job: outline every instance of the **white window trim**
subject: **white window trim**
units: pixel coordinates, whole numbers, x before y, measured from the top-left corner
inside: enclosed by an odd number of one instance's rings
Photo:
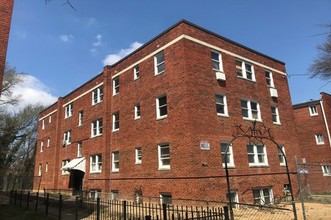
[[[223,94],[217,94],[215,95],[216,111],[217,111],[217,104],[218,104],[217,101],[216,96],[221,96],[223,97],[224,113],[224,114],[216,112],[218,113],[216,114],[219,116],[223,116],[227,117],[230,115],[228,115],[227,100],[225,95]]]
[[[45,128],[45,122],[46,121],[42,120],[42,130],[46,129]]]
[[[48,171],[48,162],[46,162],[45,167],[45,173],[49,172]]]
[[[235,61],[240,61],[241,63],[242,76],[239,76],[237,75],[238,78],[244,79],[249,81],[256,82],[254,67],[254,65],[248,62],[238,59]],[[251,66],[251,69],[252,79],[248,79],[247,76],[247,72],[245,63],[246,64],[247,64]]]
[[[315,105],[311,105],[313,106],[309,106],[309,110],[310,116],[317,116],[318,115],[317,106]]]
[[[225,156],[225,151],[223,154],[222,148],[222,144],[230,144],[228,149],[228,153],[230,158],[230,161],[227,161],[227,167],[230,168],[235,168],[233,153],[233,151],[232,144],[225,142],[221,142],[221,156],[222,158],[224,154]],[[223,161],[223,157],[222,160],[222,165],[224,169],[225,167],[225,163]]]
[[[134,119],[139,119],[141,114],[140,109],[140,103],[136,103],[138,104],[135,104],[134,109]],[[138,113],[138,105],[139,107],[139,116]]]
[[[211,57],[212,62],[218,62],[218,69],[215,69],[212,65],[213,70],[216,72],[220,72],[224,73],[223,69],[222,56],[220,52],[213,50],[211,50],[211,53],[214,53],[218,55],[218,60],[215,60]]]
[[[324,138],[323,134],[316,134],[315,136],[316,144],[319,145],[324,145],[325,144],[324,139]],[[323,138],[322,139],[320,142],[319,137]]]
[[[331,165],[321,165],[323,176],[331,176]]]
[[[119,94],[119,90],[120,85],[119,76],[118,76],[114,78],[113,79],[113,96],[118,95]],[[116,80],[118,82],[116,86]],[[118,91],[115,90],[117,90],[118,88]]]
[[[142,152],[140,147],[136,147],[138,148],[135,148],[135,164],[141,164],[142,162],[142,153],[141,155]],[[140,160],[139,157],[139,151],[140,153]]]
[[[168,165],[163,165],[163,160],[165,159],[169,159],[169,160],[171,159],[170,152],[170,145],[167,143],[161,143],[163,144],[159,144],[158,147],[158,169],[161,170],[170,170],[170,164]],[[169,158],[161,158],[161,148],[167,146],[169,149]]]
[[[172,203],[172,197],[171,193],[167,192],[162,192],[164,193],[160,193],[160,203],[162,204],[166,204],[171,205]],[[163,198],[170,199],[170,203],[169,201],[167,202],[162,201],[165,199]]]
[[[47,147],[51,146],[50,145],[50,138],[48,138],[47,141]]]
[[[119,172],[119,166],[120,158],[119,151],[114,151],[116,152],[112,152],[112,172]],[[115,160],[115,155],[118,155],[118,160]],[[118,167],[116,167],[116,162],[118,165]]]
[[[246,101],[247,103],[248,117],[244,117],[243,115],[243,119],[253,121],[251,120],[256,121],[254,120],[261,122],[262,120],[260,106],[259,102],[253,100],[243,99],[239,100],[242,101]],[[252,110],[251,105],[252,102],[256,103],[257,107],[257,114],[258,118],[257,119],[253,118]],[[241,110],[242,108],[241,104],[240,102]]]
[[[82,142],[78,142],[77,145],[77,155],[78,159],[80,157],[82,157],[82,152],[83,148],[81,147],[83,147]]]
[[[280,125],[281,124],[280,119],[278,108],[278,107],[273,106],[270,108],[274,108],[275,110],[275,115],[277,120],[275,123],[273,120],[273,114],[274,116],[273,112],[271,112],[272,116],[273,125],[274,124]]]
[[[280,166],[286,166],[285,160],[286,154],[284,145],[281,145],[280,147],[284,154],[284,156],[280,151],[280,150],[277,146],[278,157],[282,157],[283,158],[283,162],[279,161],[280,162]]]
[[[52,121],[52,118],[50,114],[49,119],[49,125]]]
[[[83,113],[84,115],[83,111],[80,111],[79,114],[79,120],[78,118],[79,122],[78,120],[78,126],[82,126],[83,124],[83,116],[84,118]]]
[[[68,159],[64,160],[62,160],[62,167],[69,163],[71,161]],[[66,170],[62,170],[61,174],[64,175],[69,175],[70,173],[70,172]]]
[[[156,98],[156,105],[157,119],[162,119],[167,117],[168,115],[168,100],[166,95],[163,95]],[[160,113],[160,111],[161,113],[160,108],[163,107],[165,106],[167,109],[167,114],[161,116]],[[166,97],[166,104],[162,106],[160,106],[159,102],[160,102],[159,100],[164,97],[165,97]]]
[[[134,65],[133,72],[134,76],[134,80],[136,80],[140,78],[140,71],[139,64],[135,66]]]
[[[119,131],[120,128],[119,123],[119,112],[116,112],[112,114],[112,120],[113,118],[112,123],[112,131],[114,132]],[[118,121],[117,119],[118,123],[118,128],[115,128],[116,117],[118,117]]]
[[[163,64],[164,66],[165,62],[165,57],[164,60],[162,62],[158,63],[157,62],[157,56],[162,53],[163,53],[163,58],[164,56],[164,51],[160,51],[160,52],[154,55],[154,73],[155,77],[157,75],[163,74],[161,73],[165,72],[165,67],[163,71],[158,72],[158,66],[162,65]]]
[[[266,146],[265,145],[261,145],[263,146],[263,150],[265,162],[264,163],[260,163],[258,159],[257,145],[253,144],[254,143],[249,143],[248,146],[249,144],[253,145],[254,161],[255,162],[251,163],[248,160],[249,164],[249,167],[258,167],[269,166],[268,161],[267,153],[266,148]],[[248,157],[248,153],[247,151],[247,155]]]
[[[104,96],[103,90],[103,86],[101,86],[97,88],[92,91],[92,105],[95,105],[102,102],[103,100],[103,94]],[[95,98],[96,95],[96,100]]]
[[[100,119],[98,119],[92,122],[91,125],[91,136],[92,138],[95,137],[101,136],[103,131],[102,132],[103,128],[103,124],[102,119],[101,117]],[[94,134],[94,130],[96,131]]]
[[[265,75],[266,79],[268,79],[270,80],[270,85],[267,84],[268,87],[274,88],[275,87],[274,84],[273,75],[271,71],[269,70],[265,70]],[[269,75],[269,78],[268,78],[267,78],[266,74],[268,71]]]
[[[260,194],[259,199],[260,197],[260,203],[259,205],[268,205],[264,203],[266,202],[264,201],[262,201],[261,198],[264,198],[265,197],[264,194],[263,190],[266,189],[268,189],[269,193],[269,199],[271,204],[273,200],[273,193],[272,188],[268,187],[263,187],[265,188],[256,188],[252,190],[253,196],[253,201],[255,200],[253,190],[259,190]]]
[[[42,174],[42,164],[40,163],[38,167],[38,176],[41,176]]]
[[[102,169],[102,155],[100,154],[93,154],[95,155],[91,155],[90,158],[90,173],[101,173]],[[91,158],[95,157],[95,166],[96,168],[97,169],[93,170],[92,166],[93,168],[93,161],[92,161],[93,159]],[[100,160],[101,157],[101,162]],[[101,167],[100,169],[98,168]]]
[[[71,103],[65,106],[65,118],[68,118],[72,116],[73,112],[73,103]]]
[[[40,148],[40,152],[43,152],[44,142],[45,141],[41,141]]]
[[[71,144],[71,131],[67,131],[65,132],[64,133],[63,144],[67,145],[70,144]]]

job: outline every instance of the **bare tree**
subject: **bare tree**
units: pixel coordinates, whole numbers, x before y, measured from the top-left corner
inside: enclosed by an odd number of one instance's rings
[[[311,72],[311,77],[314,78],[319,78],[325,80],[331,80],[331,30],[326,33],[327,37],[326,41],[322,44],[317,46],[319,53],[318,57],[314,59],[314,60],[309,69],[309,72]],[[329,25],[324,25],[327,27],[331,29],[331,24],[327,24]]]
[[[15,68],[7,66],[6,64],[4,75],[3,78],[3,84],[1,92],[0,101],[0,106],[6,105],[7,104],[14,105],[18,103],[20,96],[18,95],[15,96],[13,93],[13,87],[21,82],[22,82],[22,74],[17,73]]]

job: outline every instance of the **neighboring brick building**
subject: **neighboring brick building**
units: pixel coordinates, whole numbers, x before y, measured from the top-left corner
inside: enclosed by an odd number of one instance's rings
[[[309,190],[313,193],[318,193],[331,192],[331,138],[330,134],[331,124],[331,95],[323,92],[321,95],[321,99],[317,100],[312,100],[307,102],[294,105],[293,106],[300,146],[302,154],[302,158],[298,158],[298,162],[300,163],[300,167],[307,170],[308,174],[302,175],[305,179],[302,181],[305,186],[309,186]]]
[[[295,131],[294,118],[284,63],[185,21],[181,21],[112,66],[106,66],[101,73],[48,108],[40,113],[36,159],[34,190],[43,189],[81,189],[90,191],[93,197],[94,192],[110,193],[113,198],[132,199],[136,197],[174,198],[225,201],[226,193],[225,171],[222,165],[221,151],[224,151],[224,144],[232,139],[235,126],[255,121],[259,124],[263,123],[270,129],[277,142],[283,145],[289,162],[292,180],[296,181],[294,162],[294,157],[299,151]],[[276,146],[269,141],[249,145],[249,139],[239,138],[230,147],[229,163],[233,198],[242,202],[248,202],[272,199],[272,195],[281,194],[284,186],[287,182],[284,164],[284,157],[280,156]]]
[[[1,96],[2,87],[2,83],[5,66],[6,61],[6,57],[8,42],[12,14],[14,2],[14,0],[0,0],[0,94]]]

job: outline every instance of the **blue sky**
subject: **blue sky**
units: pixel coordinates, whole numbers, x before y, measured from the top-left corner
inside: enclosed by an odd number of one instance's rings
[[[304,0],[279,0],[275,1],[255,0],[169,0],[165,1],[153,0],[70,0],[76,11],[69,6],[65,4],[66,0],[53,0],[45,4],[44,0],[35,1],[15,0],[10,37],[7,55],[7,62],[12,66],[16,67],[17,71],[29,74],[28,80],[20,89],[25,95],[36,96],[47,105],[52,103],[60,96],[64,96],[102,71],[104,65],[120,58],[157,35],[180,20],[185,19],[214,32],[286,63],[292,102],[297,103],[320,98],[320,92],[330,93],[331,84],[324,85],[328,82],[315,79],[309,79],[308,72],[308,68],[317,53],[316,46],[325,41],[327,35],[320,35],[330,30],[320,26],[331,23],[331,0],[318,0],[314,1]]]

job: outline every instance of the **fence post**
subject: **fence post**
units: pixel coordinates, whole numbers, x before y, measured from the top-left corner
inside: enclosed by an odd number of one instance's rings
[[[162,205],[163,213],[163,220],[167,220],[167,204],[163,203]]]
[[[46,205],[45,203],[46,208],[45,212],[46,216],[48,216],[48,212],[49,200],[49,195],[47,192],[46,199]]]
[[[228,206],[225,206],[223,207],[224,211],[224,216],[225,220],[229,220],[229,211]]]
[[[36,195],[36,201],[35,208],[35,212],[37,212],[38,206],[39,196],[39,192],[37,192]]]
[[[79,205],[78,196],[76,196],[75,207],[75,220],[78,220],[78,215]]]
[[[21,189],[20,194],[20,201],[19,205],[21,208],[22,204],[22,197],[23,191]]]
[[[61,220],[62,206],[62,196],[63,195],[59,194],[59,208],[58,219]]]
[[[126,220],[127,212],[127,208],[126,210],[127,206],[126,208],[127,202],[128,201],[124,201],[122,202],[123,212],[123,220]]]
[[[27,208],[26,206],[27,210],[29,207],[30,193],[30,191],[28,191],[27,200]]]
[[[151,220],[151,215],[146,215],[145,218],[145,220]]]
[[[100,220],[100,198],[97,198],[97,220]]]

